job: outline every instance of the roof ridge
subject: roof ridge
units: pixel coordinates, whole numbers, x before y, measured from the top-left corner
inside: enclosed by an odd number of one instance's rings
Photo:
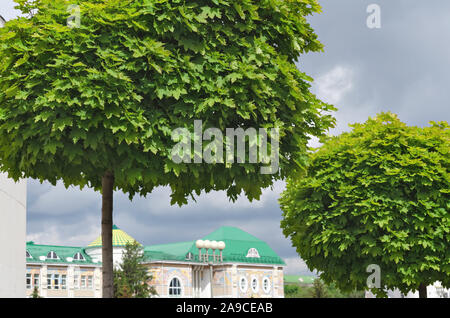
[[[145,245],[145,247],[149,246],[153,246],[168,245],[176,244],[187,243],[193,243],[197,240],[189,240],[185,241],[181,241],[169,243],[156,244],[150,245]]]
[[[26,242],[28,243],[25,245],[37,246],[41,246],[54,247],[71,248],[78,248],[83,249],[86,247],[82,246],[74,246],[58,245],[44,244],[30,243]]]

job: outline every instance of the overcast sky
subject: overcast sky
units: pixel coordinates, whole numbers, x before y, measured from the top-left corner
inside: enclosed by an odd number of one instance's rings
[[[330,132],[336,134],[348,129],[348,123],[362,122],[382,111],[391,111],[398,114],[401,120],[411,125],[426,125],[429,121],[450,120],[450,0],[421,1],[417,0],[320,0],[324,12],[309,19],[325,47],[325,52],[308,54],[299,59],[298,67],[315,79],[314,90],[322,99],[337,106],[337,127]],[[271,246],[288,263],[287,274],[302,274],[307,272],[305,265],[299,259],[289,240],[284,237],[280,228],[281,212],[277,200],[284,187],[284,182],[275,183],[273,190],[266,190],[260,201],[251,203],[242,197],[235,203],[229,203],[224,193],[218,192],[205,195],[181,208],[170,205],[170,191],[166,188],[159,188],[146,198],[135,198],[131,203],[123,193],[115,193],[114,223],[145,245],[191,240],[204,236],[223,225],[236,226],[268,242]],[[90,190],[66,189],[61,185],[54,187],[49,184],[28,180],[28,206],[27,239],[43,244],[57,244],[85,246],[100,234],[100,194]],[[378,4],[381,9],[381,29],[368,29],[366,21],[369,15],[366,11],[369,4]],[[0,0],[0,15],[9,20],[16,16],[13,0]]]

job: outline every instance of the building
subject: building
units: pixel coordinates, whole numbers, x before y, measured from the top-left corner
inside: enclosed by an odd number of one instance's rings
[[[26,180],[19,181],[17,183],[10,179],[4,174],[0,174],[0,242],[8,244],[1,244],[0,263],[0,298],[7,297],[25,297],[25,287],[23,283],[23,278],[25,274],[25,262],[23,256],[23,251],[25,247],[26,237],[26,196],[27,198]]]
[[[145,264],[153,279],[148,283],[156,289],[159,297],[184,297],[193,298],[228,297],[232,298],[249,297],[284,297],[283,276],[284,261],[263,241],[238,228],[224,226],[198,240],[157,245],[143,246]],[[102,284],[101,279],[101,237],[84,247],[74,247],[36,244],[32,241],[26,244],[27,269],[26,274],[26,287],[28,297],[32,294],[34,287],[38,287],[39,295],[43,297],[101,297]],[[116,265],[120,263],[126,243],[134,241],[132,237],[114,225],[113,230],[113,258]]]

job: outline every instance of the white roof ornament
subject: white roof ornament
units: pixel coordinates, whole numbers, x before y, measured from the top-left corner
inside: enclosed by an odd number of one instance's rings
[[[260,258],[260,256],[258,250],[255,248],[250,248],[247,253],[246,257],[251,258]]]
[[[206,249],[210,249],[211,247],[211,241],[207,240],[205,240],[204,243],[204,248]]]
[[[211,248],[211,249],[215,250],[218,249],[218,242],[214,240],[212,241],[211,242],[211,246],[210,244]]]
[[[204,241],[202,240],[197,240],[196,243],[196,247],[200,249],[205,247]]]
[[[218,243],[218,249],[221,250],[225,249],[226,244],[224,243],[226,242],[220,241]]]

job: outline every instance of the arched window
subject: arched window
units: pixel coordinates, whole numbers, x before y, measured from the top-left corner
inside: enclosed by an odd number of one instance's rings
[[[257,293],[259,288],[258,279],[255,277],[253,277],[252,280],[252,291],[255,293]]]
[[[258,281],[256,277],[253,277],[251,281],[251,287],[253,292],[256,293],[258,292],[259,286]]]
[[[32,258],[31,253],[30,255],[29,251],[26,251],[26,258]]]
[[[47,255],[47,259],[59,259],[59,258],[55,252],[54,251],[50,251]]]
[[[180,281],[178,278],[174,277],[170,282],[169,287],[169,295],[172,296],[181,296],[181,294],[182,290]]]
[[[245,256],[248,258],[260,258],[260,256],[258,250],[255,248],[250,248],[248,251],[247,255]]]
[[[248,284],[247,280],[243,275],[240,279],[239,284],[240,290],[244,293],[246,292],[248,288]]]
[[[271,283],[269,278],[268,277],[264,277],[263,282],[263,289],[266,294],[268,294],[270,292],[271,288]]]
[[[84,256],[79,252],[77,252],[74,256],[73,258],[74,260],[83,261],[85,260]]]

